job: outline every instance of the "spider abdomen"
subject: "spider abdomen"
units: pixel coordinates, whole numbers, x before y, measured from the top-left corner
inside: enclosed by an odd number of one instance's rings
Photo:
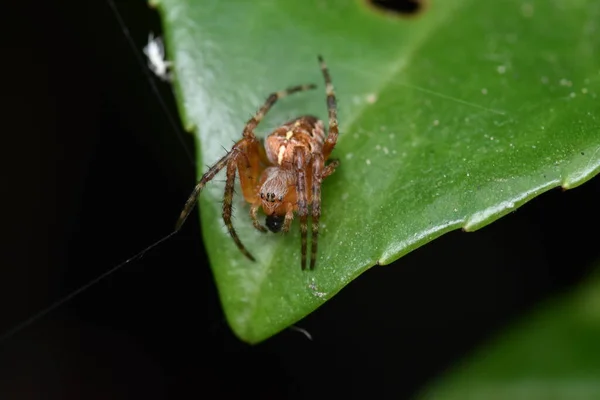
[[[265,142],[265,148],[269,161],[274,165],[280,166],[293,163],[295,148],[300,147],[306,148],[308,154],[321,152],[325,138],[324,127],[322,121],[313,116],[304,116],[288,122],[275,130],[268,136]]]

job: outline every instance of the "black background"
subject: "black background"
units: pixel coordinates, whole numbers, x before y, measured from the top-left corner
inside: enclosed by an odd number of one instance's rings
[[[253,347],[236,340],[224,320],[196,221],[193,217],[180,234],[0,344],[0,399],[178,398],[184,395],[279,398],[321,398],[330,394],[406,398],[539,303],[578,284],[599,254],[595,230],[600,219],[600,182],[597,178],[572,191],[551,190],[500,221],[475,233],[452,232],[387,266],[373,268],[298,325],[312,333],[313,341],[290,329],[259,345]],[[195,180],[193,166],[164,114],[106,1],[81,2],[11,2],[4,5],[2,75],[2,240],[0,264],[0,328],[3,332],[169,233]],[[158,15],[142,1],[116,2],[139,48],[143,47],[149,31],[160,32]],[[170,89],[159,82],[163,96],[176,116]],[[186,147],[192,151],[191,137],[186,137]]]

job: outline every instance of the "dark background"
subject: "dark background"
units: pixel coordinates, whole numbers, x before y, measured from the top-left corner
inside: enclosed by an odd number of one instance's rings
[[[290,329],[259,345],[251,347],[235,339],[224,320],[196,221],[193,217],[180,234],[11,337],[0,343],[0,399],[180,398],[184,395],[279,398],[319,398],[333,394],[404,399],[539,303],[578,284],[600,253],[594,232],[600,220],[600,179],[595,179],[572,191],[551,190],[500,221],[475,233],[451,232],[389,266],[373,268],[298,325],[312,333],[313,341]],[[0,255],[0,332],[4,332],[170,232],[195,179],[194,168],[149,85],[106,1],[10,2],[3,6],[2,117],[2,243]],[[160,32],[159,16],[142,1],[116,2],[139,48],[146,43],[148,31]],[[168,85],[157,82],[174,116],[176,112]],[[188,151],[193,149],[190,136],[185,138]]]

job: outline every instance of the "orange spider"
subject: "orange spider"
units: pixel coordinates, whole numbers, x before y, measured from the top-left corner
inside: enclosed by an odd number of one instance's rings
[[[175,230],[178,231],[189,215],[197,201],[198,196],[207,182],[211,181],[220,170],[226,167],[226,180],[222,216],[232,238],[242,253],[251,260],[255,260],[240,240],[231,222],[234,183],[237,169],[244,197],[250,205],[250,214],[254,227],[263,233],[268,230],[259,222],[257,214],[261,206],[266,216],[265,224],[271,232],[288,232],[296,211],[300,219],[301,239],[301,268],[306,269],[307,239],[307,223],[310,207],[312,214],[312,242],[310,268],[315,268],[321,210],[321,188],[322,180],[332,174],[339,164],[339,160],[332,160],[329,164],[325,165],[336,143],[338,136],[338,126],[336,100],[330,76],[323,58],[319,55],[318,59],[325,80],[329,121],[329,132],[326,138],[323,122],[314,116],[302,116],[288,122],[274,130],[265,140],[264,148],[253,132],[256,127],[276,101],[290,94],[315,88],[315,85],[299,85],[269,95],[265,103],[247,123],[243,131],[243,138],[236,142],[230,151],[212,166],[200,179],[186,203],[177,222]]]

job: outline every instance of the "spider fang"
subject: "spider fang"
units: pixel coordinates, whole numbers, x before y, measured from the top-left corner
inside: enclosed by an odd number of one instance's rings
[[[301,243],[301,268],[305,270],[307,263],[308,219],[311,218],[311,240],[310,269],[315,269],[321,211],[321,182],[333,173],[339,164],[339,160],[332,160],[326,164],[336,144],[338,136],[337,105],[331,77],[324,61],[320,55],[318,59],[325,82],[326,101],[328,112],[328,132],[326,136],[323,122],[314,116],[303,116],[290,120],[273,131],[265,138],[264,147],[253,131],[273,105],[280,99],[294,93],[314,89],[316,85],[298,85],[271,94],[253,117],[246,123],[240,140],[202,176],[189,197],[178,219],[175,230],[179,230],[192,211],[203,188],[222,169],[226,168],[226,180],[223,204],[222,217],[232,238],[239,249],[250,260],[255,260],[238,237],[231,221],[233,196],[236,171],[239,178],[244,198],[251,205],[250,214],[254,228],[263,232],[267,230],[258,220],[257,212],[260,207],[266,215],[265,224],[271,232],[288,232],[296,212],[300,221]],[[154,66],[161,64],[152,62],[151,50],[146,53]],[[165,52],[154,52],[162,56],[158,58],[162,61]]]

